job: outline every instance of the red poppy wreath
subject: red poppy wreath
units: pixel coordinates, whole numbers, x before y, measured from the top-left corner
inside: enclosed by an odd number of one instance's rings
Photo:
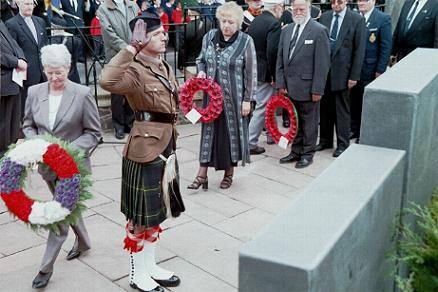
[[[291,100],[283,95],[277,94],[271,96],[268,102],[266,107],[265,120],[265,126],[267,130],[271,135],[272,139],[278,144],[282,136],[287,140],[287,144],[291,144],[295,137],[298,131],[298,126],[297,113],[295,108]],[[275,112],[278,107],[285,108],[288,112],[290,120],[290,126],[288,132],[285,134],[281,133],[278,128],[277,123],[275,116]]]
[[[211,122],[215,120],[221,113],[223,108],[223,94],[220,86],[213,79],[209,78],[199,78],[195,77],[187,80],[180,88],[179,93],[180,105],[185,115],[190,112],[193,108],[197,110],[201,115],[200,120],[205,123]],[[193,103],[193,98],[194,94],[201,90],[206,92],[209,97],[209,101],[206,108],[197,108]]]

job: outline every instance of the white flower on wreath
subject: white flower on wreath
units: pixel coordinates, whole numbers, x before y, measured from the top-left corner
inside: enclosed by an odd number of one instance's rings
[[[43,160],[43,156],[46,152],[48,147],[51,143],[39,138],[29,140],[24,143],[18,145],[7,154],[7,158],[8,157],[14,162],[21,165],[26,166],[34,164]]]
[[[50,224],[64,220],[70,213],[68,209],[63,207],[59,202],[55,201],[50,201],[48,202],[35,202],[33,203],[31,212],[29,216],[29,222],[33,224],[45,225]]]

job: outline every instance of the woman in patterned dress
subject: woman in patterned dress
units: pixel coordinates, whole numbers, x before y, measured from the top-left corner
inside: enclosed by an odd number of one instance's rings
[[[234,2],[228,2],[217,8],[216,16],[220,24],[220,30],[213,29],[204,36],[201,53],[197,59],[198,78],[213,78],[221,87],[223,91],[223,112],[214,122],[202,124],[202,129],[199,158],[200,162],[198,173],[193,183],[187,187],[191,189],[197,189],[202,185],[204,189],[208,189],[208,180],[207,173],[208,167],[213,167],[217,170],[224,170],[224,176],[220,184],[222,190],[231,187],[234,170],[240,160],[243,167],[249,160],[248,121],[247,117],[250,112],[250,102],[253,98],[257,77],[256,53],[252,38],[240,30],[243,20],[243,9]],[[208,100],[204,97],[204,106]]]

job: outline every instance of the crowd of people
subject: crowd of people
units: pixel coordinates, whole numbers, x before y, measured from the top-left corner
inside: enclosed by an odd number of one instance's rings
[[[2,1],[2,20],[0,24],[1,48],[0,156],[19,138],[47,134],[55,136],[84,151],[88,163],[90,150],[96,146],[101,136],[98,110],[90,89],[80,84],[76,66],[84,52],[81,38],[75,43],[76,26],[93,24],[93,35],[98,37],[95,46],[102,45],[106,61],[99,84],[111,93],[112,120],[116,138],[123,139],[126,133],[130,133],[123,151],[122,171],[121,210],[127,220],[124,244],[130,255],[130,286],[141,291],[164,291],[162,287],[178,286],[181,278],[155,264],[155,249],[161,231],[160,225],[166,218],[179,216],[184,210],[180,189],[178,162],[175,153],[177,143],[178,85],[172,66],[163,59],[172,23],[184,23],[193,30],[179,37],[174,46],[189,44],[193,49],[186,59],[196,64],[196,77],[211,78],[219,84],[223,92],[223,111],[215,121],[202,124],[199,153],[199,169],[189,189],[208,189],[208,167],[225,172],[219,188],[226,189],[232,187],[235,168],[250,162],[250,156],[265,153],[259,141],[264,127],[266,106],[271,96],[277,92],[293,102],[297,112],[298,130],[288,155],[280,159],[279,163],[296,162],[295,168],[304,168],[312,164],[315,152],[334,147],[334,133],[337,143],[332,155],[337,158],[349,147],[351,139],[360,140],[361,111],[364,88],[391,66],[418,47],[438,48],[438,0],[409,0],[405,2],[397,23],[392,23],[390,16],[376,8],[376,0],[357,0],[357,11],[348,8],[348,0],[317,1],[331,7],[326,12],[310,0],[292,0],[289,7],[281,0],[249,0],[245,2],[206,1],[187,3],[198,8],[189,12],[186,20],[179,0],[156,1],[92,0],[61,0],[62,10],[76,17],[51,17],[51,37],[57,41],[49,45],[46,29],[47,22],[34,14],[38,7],[33,0]],[[41,267],[32,285],[35,289],[47,286],[53,271],[53,265],[70,227],[60,224],[60,234],[50,233]],[[80,217],[73,229],[77,239],[66,259],[74,259],[90,248],[90,239],[83,221]],[[50,171],[40,169],[52,193],[56,179]],[[291,126],[287,116],[283,115],[283,126]],[[267,144],[274,143],[267,132]],[[203,103],[208,104],[208,97],[204,94]],[[22,84],[16,78],[26,76]]]

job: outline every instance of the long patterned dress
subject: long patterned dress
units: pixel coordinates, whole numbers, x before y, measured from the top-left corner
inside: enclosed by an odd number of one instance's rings
[[[199,160],[202,165],[213,166],[217,169],[225,170],[231,166],[235,166],[240,159],[243,166],[250,161],[248,129],[248,119],[241,116],[241,106],[243,101],[252,101],[257,80],[257,74],[256,53],[252,38],[243,32],[237,32],[232,43],[222,49],[216,41],[221,34],[217,29],[213,29],[204,36],[201,53],[196,60],[198,71],[203,71],[220,85],[224,93],[223,112],[220,118],[210,123],[204,123],[202,127]],[[204,96],[204,106],[209,101]],[[221,147],[217,147],[219,142]]]

